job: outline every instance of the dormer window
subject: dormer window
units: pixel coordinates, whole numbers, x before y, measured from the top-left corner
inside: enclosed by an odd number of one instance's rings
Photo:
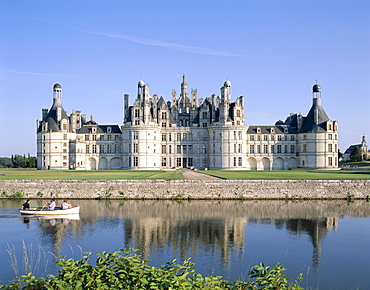
[[[261,133],[261,128],[258,127],[257,129],[257,133]]]
[[[275,132],[274,128],[271,128],[270,132],[271,130],[271,133],[275,133]]]
[[[112,128],[110,127],[107,128],[107,132],[108,134],[112,133]]]
[[[284,133],[288,133],[288,128],[284,128]]]

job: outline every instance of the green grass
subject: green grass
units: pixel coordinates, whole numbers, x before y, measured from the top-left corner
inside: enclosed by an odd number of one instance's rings
[[[43,170],[0,170],[0,174],[6,174],[4,175],[0,175],[0,180],[3,179],[65,179],[69,180],[74,179],[137,179],[148,179],[154,175],[158,176],[152,178],[170,179],[175,178],[176,175],[171,175],[170,172],[163,171],[133,170],[115,170],[93,171],[85,171]],[[165,174],[170,173],[167,175]]]
[[[346,166],[350,166],[351,168],[355,166],[357,166],[359,168],[365,168],[370,167],[370,162],[339,162],[339,167]]]
[[[370,170],[363,171],[359,170],[354,171],[336,170],[299,170],[277,171],[243,171],[225,170],[221,171],[215,170],[211,170],[207,171],[200,171],[203,173],[211,175],[217,177],[225,179],[244,180],[242,179],[257,180],[370,180]]]
[[[163,173],[158,174],[151,177],[149,178],[152,179],[184,179],[184,178],[181,172],[176,170],[177,171],[167,171]]]

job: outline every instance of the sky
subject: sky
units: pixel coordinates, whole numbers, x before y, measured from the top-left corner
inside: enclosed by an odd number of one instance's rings
[[[137,84],[141,79],[150,86],[150,95],[156,94],[170,101],[173,88],[179,93],[182,75],[186,74],[187,87],[198,90],[198,99],[220,94],[220,88],[226,79],[232,83],[232,100],[244,95],[246,125],[271,125],[280,119],[284,120],[291,113],[307,114],[312,104],[312,86],[317,82],[322,88],[322,104],[329,118],[339,122],[339,147],[342,152],[350,145],[359,143],[365,134],[370,144],[370,1],[304,1],[251,1],[247,0],[213,1],[128,1],[118,0],[96,1],[56,1],[22,0],[12,1],[0,0],[0,157],[8,157],[14,154],[36,154],[36,120],[41,118],[41,110],[52,106],[52,88],[57,81],[63,87],[62,102],[65,111],[80,110],[100,124],[122,124],[123,112],[123,95],[129,93],[133,104],[137,91]]]

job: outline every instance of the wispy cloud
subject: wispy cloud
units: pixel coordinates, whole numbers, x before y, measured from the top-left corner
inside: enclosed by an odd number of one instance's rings
[[[27,71],[21,71],[12,69],[4,68],[0,68],[0,71],[8,72],[9,73],[22,74],[26,75],[43,76],[62,77],[76,77],[95,78],[104,78],[104,76],[83,75],[64,74],[48,73],[33,72]]]
[[[96,32],[79,29],[73,27],[69,27],[69,28],[80,31],[85,33],[104,36],[106,37],[126,40],[131,42],[138,43],[143,45],[156,46],[175,50],[182,51],[190,53],[210,55],[220,56],[235,57],[246,57],[243,55],[239,55],[235,54],[225,51],[206,48],[203,47],[191,46],[180,44],[169,42],[158,40],[148,39],[135,36],[132,36],[124,34],[112,34]]]

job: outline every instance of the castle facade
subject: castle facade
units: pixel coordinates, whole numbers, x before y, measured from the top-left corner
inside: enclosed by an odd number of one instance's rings
[[[190,168],[218,170],[285,170],[299,168],[305,169],[334,168],[338,166],[338,122],[330,120],[321,105],[321,87],[316,83],[312,89],[313,103],[307,115],[291,114],[283,121],[279,120],[274,125],[245,125],[244,110],[244,97],[240,96],[233,103],[231,93],[231,82],[226,80],[220,90],[220,96],[213,95],[204,99],[198,98],[196,89],[189,92],[184,74],[179,97],[174,89],[172,93],[172,100],[167,102],[161,97],[150,95],[149,86],[141,80],[138,84],[137,93],[134,103],[130,106],[130,95],[124,94],[124,116],[123,125],[100,125],[79,111],[73,111],[69,116],[62,106],[62,86],[57,82],[53,88],[53,104],[51,108],[42,110],[42,120],[37,120],[37,149],[38,169],[81,170],[129,170],[133,169],[150,170],[167,170],[185,167]]]

